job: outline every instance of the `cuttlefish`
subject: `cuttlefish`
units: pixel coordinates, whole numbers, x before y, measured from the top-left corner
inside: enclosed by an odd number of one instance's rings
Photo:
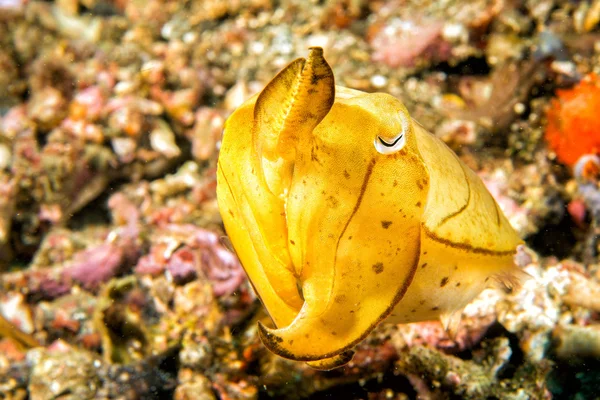
[[[313,368],[330,369],[343,365],[352,358],[353,348],[381,322],[404,323],[440,319],[449,330],[457,325],[463,307],[494,281],[512,288],[523,273],[513,264],[513,255],[521,241],[478,176],[461,161],[452,150],[412,119],[402,102],[388,94],[362,92],[335,85],[333,73],[320,48],[311,48],[307,59],[299,58],[287,66],[258,94],[239,107],[226,122],[218,164],[218,202],[228,236],[256,292],[273,321],[274,328],[259,323],[258,332],[266,348],[288,359],[308,362]]]

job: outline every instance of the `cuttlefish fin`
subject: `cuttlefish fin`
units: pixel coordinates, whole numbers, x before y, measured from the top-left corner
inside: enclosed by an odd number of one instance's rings
[[[342,366],[346,364],[351,361],[355,353],[353,350],[347,350],[333,357],[319,360],[315,361],[307,362],[307,365],[312,368],[317,370],[328,371]]]
[[[457,336],[460,325],[462,314],[462,310],[456,311],[440,315],[440,319],[443,326],[451,340],[455,340]]]
[[[258,155],[272,161],[282,158],[286,160],[293,160],[296,153],[296,147],[300,138],[309,138],[313,130],[329,112],[335,100],[335,86],[333,73],[323,56],[322,48],[312,47],[306,60],[302,58],[295,60],[277,75],[263,90],[257,99],[254,110],[254,132]]]
[[[506,293],[513,293],[519,290],[522,286],[524,282],[531,278],[531,275],[530,275],[521,269],[516,266],[514,266],[511,268],[492,275],[492,279],[490,279],[490,284],[489,286],[502,291]]]

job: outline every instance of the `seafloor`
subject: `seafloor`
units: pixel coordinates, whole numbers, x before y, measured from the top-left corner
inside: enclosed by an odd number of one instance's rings
[[[600,318],[599,217],[600,84],[594,73],[600,71],[600,0],[475,0],[313,1],[291,0],[64,0],[50,1],[0,0],[0,314],[20,330],[0,327],[0,399],[347,399],[600,399]],[[215,168],[224,121],[239,104],[258,91],[288,62],[306,54],[309,46],[322,46],[339,84],[366,91],[389,92],[402,100],[414,118],[443,140],[479,174],[527,245],[515,262],[533,277],[512,294],[487,289],[465,310],[459,336],[450,340],[438,321],[400,326],[382,325],[362,343],[350,365],[328,373],[271,355],[257,338],[256,322],[269,320],[226,242],[215,196]]]

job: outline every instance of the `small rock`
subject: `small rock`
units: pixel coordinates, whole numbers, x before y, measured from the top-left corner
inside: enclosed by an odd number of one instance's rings
[[[214,400],[215,396],[212,390],[210,380],[206,377],[189,369],[184,368],[179,372],[178,379],[181,382],[175,391],[174,398],[176,400]]]
[[[94,365],[94,357],[89,353],[70,347],[67,351],[50,351],[46,349],[35,349],[29,352],[27,356],[29,362],[33,364],[28,390],[31,400],[49,400],[59,398],[65,400],[76,400],[93,399],[100,384]]]

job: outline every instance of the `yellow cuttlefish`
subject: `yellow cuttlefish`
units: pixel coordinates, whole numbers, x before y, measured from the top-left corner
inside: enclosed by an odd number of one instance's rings
[[[494,280],[510,287],[518,283],[522,272],[513,264],[513,255],[521,241],[480,179],[442,142],[417,123],[399,100],[385,93],[366,93],[334,85],[334,75],[320,48],[311,48],[307,59],[297,59],[280,72],[260,93],[247,101],[227,119],[218,165],[218,200],[226,231],[254,288],[277,328],[271,329],[259,323],[259,334],[266,348],[285,358],[307,362],[316,369],[330,369],[346,364],[353,356],[352,348],[363,339],[381,322],[404,323],[441,319],[448,330],[458,325],[462,308]]]

